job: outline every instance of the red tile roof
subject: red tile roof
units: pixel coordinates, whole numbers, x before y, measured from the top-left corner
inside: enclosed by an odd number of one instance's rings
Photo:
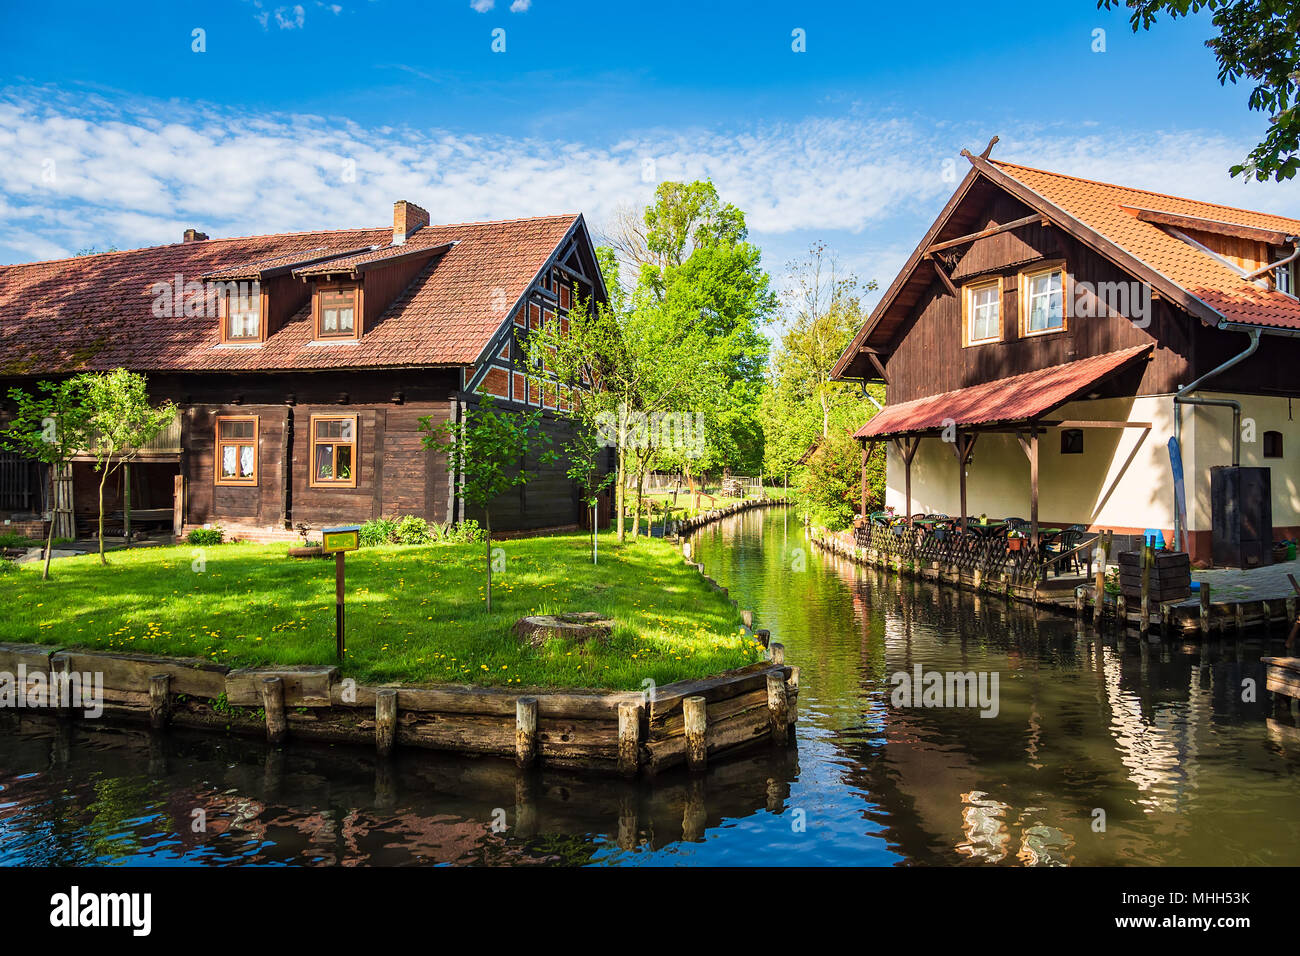
[[[579,218],[575,215],[425,227],[409,238],[405,246],[391,247],[392,227],[207,240],[36,263],[0,267],[0,375],[31,375],[127,367],[136,371],[279,370],[472,364],[513,307]],[[355,344],[312,345],[310,310],[306,306],[260,346],[220,347],[218,321],[213,317],[155,316],[156,283],[189,282],[220,274],[238,275],[299,254],[303,260],[319,257],[321,249],[349,254],[374,244],[398,253],[412,248],[417,239],[431,245],[455,243],[445,254],[429,263]]]
[[[992,160],[990,164],[1146,264],[1232,322],[1287,328],[1300,328],[1300,301],[1280,292],[1259,288],[1213,257],[1181,241],[1153,222],[1143,221],[1124,207],[1136,207],[1278,232],[1288,236],[1300,235],[1300,220],[1088,180]]]
[[[966,426],[1023,421],[1038,417],[1071,400],[1149,352],[1154,347],[1148,344],[1108,353],[894,405],[888,405],[854,434],[856,438],[879,437],[941,429],[950,423]]]

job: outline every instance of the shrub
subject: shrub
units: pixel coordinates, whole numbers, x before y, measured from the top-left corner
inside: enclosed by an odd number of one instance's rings
[[[34,542],[26,536],[13,532],[0,533],[0,548],[13,548],[35,546],[36,544],[43,545],[45,541]]]
[[[191,530],[187,537],[188,543],[201,546],[222,544],[224,537],[224,530],[218,527],[210,528],[196,528]]]
[[[377,546],[389,543],[394,540],[397,530],[397,523],[394,519],[380,517],[368,521],[361,525],[359,536],[359,541],[362,546],[369,547]]]
[[[428,522],[423,517],[408,515],[397,520],[394,538],[397,543],[408,545],[429,544],[433,539]]]
[[[448,524],[443,530],[442,539],[450,543],[479,543],[483,541],[485,536],[477,521],[469,518],[457,524]]]

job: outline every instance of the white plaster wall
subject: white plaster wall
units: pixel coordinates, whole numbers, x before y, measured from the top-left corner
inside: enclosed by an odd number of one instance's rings
[[[1045,521],[1129,528],[1155,527],[1173,530],[1172,474],[1166,444],[1172,433],[1172,399],[1168,396],[1145,397],[1074,402],[1051,414],[1052,419],[1110,420],[1153,423],[1149,433],[1137,428],[1085,429],[1083,455],[1061,455],[1059,428],[1040,434],[1040,518]],[[968,514],[994,517],[1030,517],[1029,463],[1014,435],[984,434],[978,439],[967,475]],[[957,466],[952,446],[936,438],[923,439],[912,466],[913,513],[941,512],[956,516],[960,511]],[[889,446],[886,503],[904,514],[904,471],[902,458]]]
[[[1273,525],[1280,528],[1300,526],[1300,399],[1254,396],[1200,390],[1196,394],[1209,398],[1232,398],[1241,402],[1244,439],[1241,444],[1240,463],[1245,466],[1269,467],[1271,474]],[[1232,412],[1230,408],[1182,406],[1185,445],[1194,461],[1197,472],[1196,494],[1189,493],[1189,524],[1193,530],[1210,530],[1210,467],[1218,465],[1230,465],[1232,457]],[[1268,429],[1283,433],[1283,459],[1263,459],[1263,435]]]

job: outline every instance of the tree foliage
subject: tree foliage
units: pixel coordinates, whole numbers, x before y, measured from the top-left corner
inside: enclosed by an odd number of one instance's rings
[[[104,496],[105,484],[110,473],[136,457],[139,449],[157,437],[175,419],[176,407],[168,401],[156,408],[149,404],[146,376],[119,368],[107,373],[90,373],[80,376],[92,434],[90,450],[96,457],[96,468],[100,473],[98,493],[98,544],[101,563],[107,564],[104,543]],[[130,497],[123,497],[124,522],[130,508]]]
[[[532,476],[526,465],[531,454],[541,466],[558,460],[558,455],[550,449],[551,439],[541,428],[542,409],[527,413],[503,412],[498,410],[491,395],[482,392],[478,405],[468,409],[462,421],[435,423],[430,415],[422,417],[418,425],[425,434],[421,442],[425,448],[447,453],[449,470],[460,477],[462,493],[466,500],[480,508],[485,516],[486,564],[486,609],[491,612],[492,583],[491,505],[501,494],[530,480]]]
[[[75,378],[57,382],[41,381],[37,386],[39,393],[34,395],[18,388],[9,389],[9,397],[16,407],[16,414],[0,435],[0,446],[45,465],[48,477],[51,508],[56,506],[56,482],[58,474],[68,467],[73,456],[87,444],[90,431],[90,417],[85,401],[85,385],[83,380]],[[51,519],[48,529],[42,579],[49,579],[55,520]]]
[[[1128,7],[1133,31],[1149,29],[1162,15],[1175,19],[1210,10],[1217,35],[1206,41],[1218,60],[1218,78],[1222,84],[1246,81],[1254,84],[1247,101],[1250,109],[1268,114],[1270,124],[1264,139],[1253,148],[1244,162],[1231,167],[1231,175],[1265,181],[1271,178],[1281,181],[1293,178],[1300,169],[1300,78],[1300,5],[1293,0],[1099,0],[1099,8]]]

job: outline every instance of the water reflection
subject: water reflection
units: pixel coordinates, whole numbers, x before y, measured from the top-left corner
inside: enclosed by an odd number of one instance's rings
[[[1098,635],[1069,618],[867,569],[812,549],[792,513],[751,511],[699,532],[695,552],[712,574],[780,640],[802,672],[797,750],[765,750],[694,777],[678,771],[650,781],[591,779],[559,772],[520,774],[509,762],[404,752],[390,765],[347,747],[270,750],[255,741],[131,730],[88,733],[82,726],[10,713],[0,724],[0,863],[60,865],[135,862],[280,865],[785,863],[1003,865],[1300,863],[1300,825],[1294,815],[1300,734],[1288,710],[1272,714],[1258,657],[1278,648],[1281,633],[1238,642],[1160,643]],[[921,670],[997,673],[998,715],[983,718],[975,708],[893,706],[891,674]]]

